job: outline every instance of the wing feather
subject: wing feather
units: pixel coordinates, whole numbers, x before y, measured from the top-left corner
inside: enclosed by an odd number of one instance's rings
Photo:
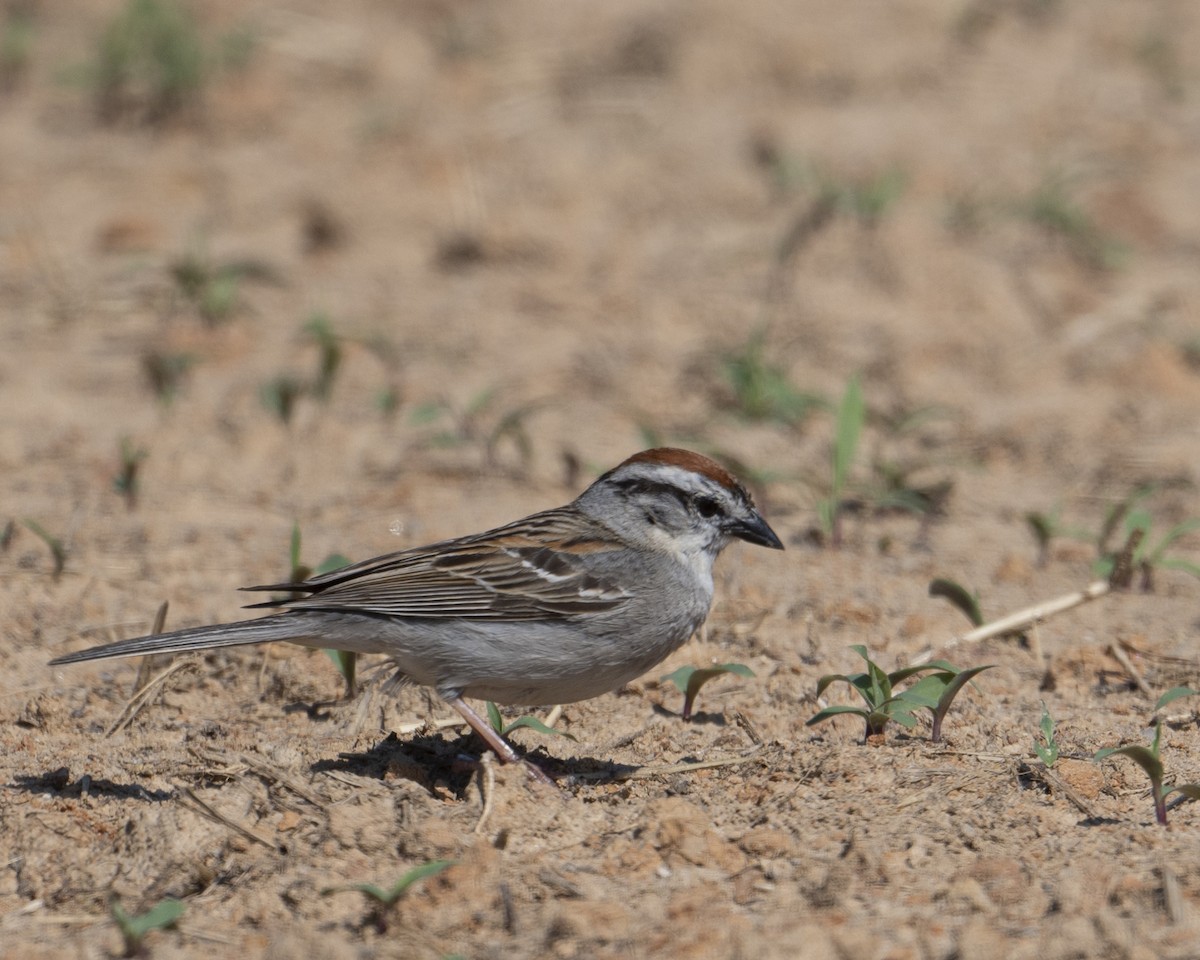
[[[533,620],[558,618],[613,609],[627,600],[630,594],[617,583],[594,572],[594,555],[622,549],[623,544],[608,530],[567,507],[541,513],[479,535],[377,557],[299,583],[267,585],[245,589],[284,591],[311,594],[305,597],[255,605],[368,613],[391,617],[478,620]]]

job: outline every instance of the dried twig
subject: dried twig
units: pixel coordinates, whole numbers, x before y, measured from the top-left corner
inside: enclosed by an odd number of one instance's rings
[[[588,780],[605,780],[620,781],[647,778],[714,768],[739,765],[761,759],[756,756],[762,748],[755,746],[746,751],[743,756],[706,761],[659,765],[645,765],[625,770],[588,772],[575,775],[575,779]]]
[[[198,661],[197,656],[187,656],[175,660],[143,686],[128,700],[117,717],[105,732],[106,738],[128,725],[148,703],[151,697],[164,682],[178,671],[195,666]]]
[[[1091,582],[1085,589],[1036,604],[980,626],[956,637],[941,646],[943,651],[965,643],[972,643],[1023,630],[1038,622],[1105,595],[1113,588],[1108,580]],[[912,664],[916,666],[933,658],[934,648],[928,648],[913,659]]]
[[[1153,699],[1155,695],[1153,690],[1142,675],[1135,667],[1123,648],[1118,644],[1109,644],[1107,651],[1120,665],[1144,696]]]
[[[179,791],[185,797],[202,813],[217,822],[225,826],[249,840],[262,845],[274,851],[279,852],[279,846],[221,813],[201,799],[189,787],[179,786]]]
[[[479,763],[480,775],[480,787],[483,804],[481,814],[472,832],[477,835],[481,834],[494,809],[495,783],[495,777],[494,764],[491,753],[486,752],[481,755]]]

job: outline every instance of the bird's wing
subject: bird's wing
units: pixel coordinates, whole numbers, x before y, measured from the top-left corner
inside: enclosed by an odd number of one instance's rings
[[[282,590],[311,593],[308,597],[266,603],[261,606],[367,613],[404,618],[484,620],[535,620],[560,618],[612,609],[629,599],[629,592],[609,577],[593,572],[595,555],[625,548],[612,532],[568,508],[538,514],[483,534],[383,556],[351,565],[301,583],[245,588],[252,590]]]

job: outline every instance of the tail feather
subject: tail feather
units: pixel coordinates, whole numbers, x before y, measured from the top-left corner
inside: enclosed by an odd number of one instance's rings
[[[296,617],[285,615],[258,619],[190,628],[124,640],[58,657],[50,661],[51,666],[95,660],[148,655],[162,653],[177,653],[205,649],[257,644],[274,641],[287,640],[303,642],[312,632],[305,629]]]

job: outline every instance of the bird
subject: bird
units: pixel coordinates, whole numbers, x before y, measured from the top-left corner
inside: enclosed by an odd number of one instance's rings
[[[685,643],[707,618],[714,593],[713,562],[733,539],[781,551],[784,544],[762,516],[745,486],[723,466],[698,452],[662,446],[636,453],[600,476],[572,502],[480,533],[390,553],[300,581],[244,587],[248,591],[286,592],[293,596],[247,605],[277,610],[266,616],[127,639],[57,657],[49,665],[285,641],[310,647],[389,655],[402,680],[429,687],[471,727],[504,763],[523,762],[532,779],[554,783],[547,773],[526,760],[463,699],[467,697],[503,704],[567,704],[605,694],[644,674]]]

